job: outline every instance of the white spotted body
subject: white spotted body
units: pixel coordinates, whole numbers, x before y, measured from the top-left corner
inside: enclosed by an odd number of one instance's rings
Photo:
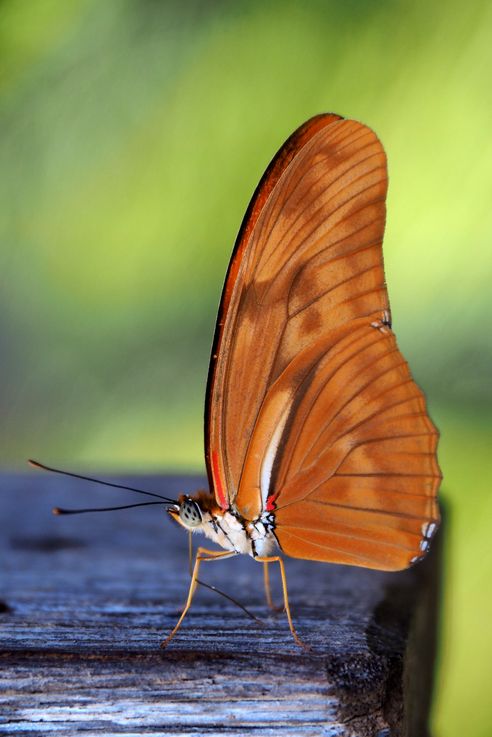
[[[200,493],[197,498],[185,497],[176,505],[168,509],[169,514],[184,527],[193,532],[201,532],[210,540],[226,550],[240,554],[245,554],[255,557],[270,556],[277,545],[274,533],[274,518],[270,512],[264,512],[256,521],[247,521],[231,511],[224,511],[217,508],[205,509],[205,505],[200,503],[203,498]]]

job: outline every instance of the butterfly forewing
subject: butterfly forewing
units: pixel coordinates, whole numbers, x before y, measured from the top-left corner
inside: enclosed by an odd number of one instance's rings
[[[341,117],[335,114],[322,114],[310,119],[293,133],[277,153],[265,172],[252,198],[245,215],[238,235],[224,284],[215,332],[207,386],[205,413],[205,456],[210,484],[221,507],[226,509],[237,491],[237,478],[236,485],[231,483],[230,469],[223,459],[221,450],[223,442],[221,438],[222,423],[220,419],[226,359],[228,355],[227,340],[224,339],[226,321],[229,327],[238,307],[238,299],[242,291],[242,283],[238,276],[240,269],[244,269],[243,257],[248,252],[251,241],[251,233],[272,191],[283,173],[297,154],[315,133]],[[233,292],[236,297],[229,311]]]
[[[238,241],[225,286],[210,375],[207,417],[207,459],[216,497],[221,506],[232,505],[245,519],[255,519],[266,509],[274,512],[277,538],[282,549],[291,556],[389,569],[403,568],[425,551],[426,539],[438,516],[435,498],[440,476],[435,455],[437,433],[427,414],[423,396],[412,378],[391,331],[382,257],[387,179],[385,153],[375,134],[361,123],[320,115],[303,126],[280,151],[264,177],[250,207]]]

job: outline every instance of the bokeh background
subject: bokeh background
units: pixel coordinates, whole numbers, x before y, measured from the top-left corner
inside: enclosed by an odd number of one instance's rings
[[[273,153],[296,126],[317,112],[332,111],[370,123],[384,142],[389,159],[390,179],[385,259],[396,333],[442,432],[440,456],[449,508],[442,645],[434,717],[435,735],[484,737],[492,732],[491,672],[492,646],[491,608],[492,430],[492,326],[490,322],[492,262],[492,7],[489,2],[366,0],[291,2],[168,0],[3,0],[0,4],[0,332],[0,464],[5,468],[23,469],[28,455],[76,469],[97,471],[202,470],[202,407],[215,314],[232,244],[251,193]]]

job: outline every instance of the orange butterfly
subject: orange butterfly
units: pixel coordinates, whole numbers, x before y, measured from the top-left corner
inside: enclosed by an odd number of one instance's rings
[[[382,254],[387,176],[385,151],[373,131],[360,123],[329,113],[311,118],[287,140],[268,167],[250,203],[236,243],[226,279],[217,322],[207,390],[205,426],[208,477],[212,492],[182,497],[168,512],[186,528],[202,532],[227,552],[198,549],[187,605],[167,642],[174,636],[191,603],[201,562],[245,552],[266,565],[278,561],[282,575],[285,609],[293,636],[300,643],[291,620],[283,561],[275,552],[277,547],[288,556],[386,570],[402,570],[423,557],[440,520],[436,497],[441,477],[436,455],[438,432],[428,416],[424,396],[414,381],[392,333]]]
[[[382,254],[387,183],[386,157],[380,141],[368,127],[331,113],[311,118],[289,137],[268,167],[245,214],[226,277],[215,334],[207,390],[205,428],[206,461],[211,492],[183,495],[175,502],[150,492],[141,492],[173,503],[168,513],[189,531],[199,531],[226,550],[218,552],[198,547],[187,601],[179,621],[162,645],[172,640],[191,604],[201,563],[244,553],[264,564],[266,598],[271,605],[267,564],[278,561],[282,579],[285,610],[294,639],[302,646],[291,619],[283,561],[275,549],[295,558],[355,565],[388,571],[403,569],[423,558],[440,520],[436,497],[441,477],[436,455],[438,433],[428,415],[423,394],[414,381],[392,333]]]

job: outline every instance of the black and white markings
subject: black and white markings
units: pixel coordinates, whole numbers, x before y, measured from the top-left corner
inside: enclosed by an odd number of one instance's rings
[[[419,546],[421,553],[421,555],[414,556],[410,561],[411,564],[414,564],[418,562],[423,559],[429,548],[430,544],[432,538],[436,532],[438,527],[437,523],[432,521],[433,522],[424,523],[422,526],[422,534],[423,536],[420,542]]]
[[[384,310],[381,315],[381,317],[379,320],[371,322],[371,326],[376,329],[378,329],[382,334],[387,333],[391,330],[392,326],[392,322],[391,317],[389,310]]]
[[[199,504],[190,497],[186,497],[179,506],[179,517],[185,526],[191,528],[197,527],[202,524],[203,519],[201,510]]]

